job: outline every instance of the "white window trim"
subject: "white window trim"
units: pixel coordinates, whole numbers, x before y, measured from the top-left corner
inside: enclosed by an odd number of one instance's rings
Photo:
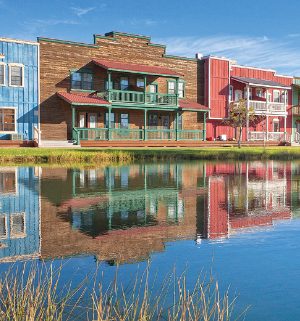
[[[9,68],[9,85],[10,87],[23,88],[24,86],[24,65],[19,63],[10,63],[8,64]],[[17,66],[22,68],[22,85],[20,86],[12,85],[11,82],[11,67],[13,66]]]
[[[4,82],[2,85],[0,82],[0,86],[6,86],[6,63],[2,62],[0,62],[0,65],[3,65],[4,67]]]
[[[15,130],[13,131],[1,131],[0,129],[0,134],[16,134],[17,132],[17,122],[16,120],[17,116],[16,118],[17,114],[17,108],[15,107],[11,107],[1,106],[0,109],[10,109],[15,110],[15,127],[14,125]]]

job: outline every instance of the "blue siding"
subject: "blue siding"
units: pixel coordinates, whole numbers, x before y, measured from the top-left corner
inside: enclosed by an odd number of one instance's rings
[[[39,184],[38,177],[34,175],[34,168],[16,168],[16,187],[15,192],[6,193],[2,191],[2,194],[0,191],[0,217],[5,217],[6,221],[6,238],[1,235],[0,244],[0,262],[2,259],[9,260],[16,260],[21,257],[26,255],[33,256],[39,255],[40,251],[40,215],[39,192]],[[19,236],[13,235],[11,223],[14,216],[19,215],[24,212],[25,232],[23,236]],[[5,175],[5,171],[0,168],[0,172]],[[3,180],[7,184],[9,180]]]
[[[0,107],[16,107],[17,109],[16,117],[17,125],[17,132],[23,135],[24,139],[33,140],[33,128],[38,125],[38,101],[39,97],[38,88],[38,52],[39,48],[38,45],[0,40],[0,53],[4,55],[4,59],[0,59],[0,62],[4,62],[6,65],[6,79],[5,86],[0,86]],[[24,87],[18,88],[9,86],[9,71],[8,64],[10,63],[19,63],[24,65]],[[8,139],[10,136],[0,133],[0,139]]]

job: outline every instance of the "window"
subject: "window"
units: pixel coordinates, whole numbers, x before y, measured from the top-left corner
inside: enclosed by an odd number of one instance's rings
[[[129,127],[129,115],[127,114],[121,114],[120,117],[120,128],[124,129],[128,129]]]
[[[0,239],[3,239],[7,237],[7,232],[6,219],[5,215],[1,215],[0,218]]]
[[[229,102],[232,102],[233,100],[233,87],[231,84],[229,87]]]
[[[16,171],[14,170],[2,170],[0,173],[0,194],[16,194],[17,190],[17,185],[16,181],[17,181],[16,175]]]
[[[4,86],[5,84],[5,64],[1,63],[0,64],[0,86]]]
[[[120,80],[120,89],[123,90],[128,90],[129,85],[129,81],[127,77],[121,77]]]
[[[287,104],[287,97],[288,99],[287,92],[285,91],[283,91],[281,95],[281,102]]]
[[[16,128],[15,127],[15,109],[11,108],[0,108],[0,131],[5,132],[15,132]]]
[[[115,113],[111,113],[110,116],[110,128],[115,128]],[[105,116],[105,127],[108,128],[108,113],[106,113]]]
[[[158,125],[158,115],[156,114],[149,114],[149,126],[153,128],[153,127],[157,127]]]
[[[179,82],[178,85],[178,97],[180,98],[184,98],[185,94],[185,83],[183,82]]]
[[[243,97],[243,95],[241,90],[235,90],[235,100],[236,102],[240,101]]]
[[[280,128],[279,121],[278,120],[274,120],[273,123],[273,132],[280,132]]]
[[[145,82],[144,84],[144,79],[142,78],[138,78],[136,84],[137,87],[140,88],[144,88],[145,86],[144,87]]]
[[[247,92],[247,88],[244,88],[244,99],[247,99],[248,97],[247,98],[248,93]],[[251,100],[252,98],[252,88],[249,88],[249,99]]]
[[[92,90],[93,84],[93,77],[92,73],[82,72],[73,72],[71,75],[71,87],[72,89],[87,90]]]
[[[149,87],[149,92],[152,93],[157,93],[157,85],[155,84],[150,84]],[[300,95],[299,96],[300,98]]]
[[[280,95],[280,91],[278,90],[274,90],[273,93],[273,102],[280,102],[280,97],[281,99]]]
[[[12,214],[11,217],[11,236],[16,238],[25,236],[25,213],[19,213],[17,214]]]
[[[23,84],[24,72],[24,66],[19,64],[10,64],[9,67],[9,85],[12,86],[17,87],[21,87],[25,84]]]
[[[265,96],[262,88],[256,88],[256,96],[262,98],[266,97]]]
[[[175,82],[173,81],[169,81],[168,84],[168,94],[176,94],[175,87]]]

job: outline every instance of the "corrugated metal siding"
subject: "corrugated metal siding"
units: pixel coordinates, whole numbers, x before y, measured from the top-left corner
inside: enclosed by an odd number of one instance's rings
[[[3,41],[0,41],[0,53],[6,57],[0,61],[7,63],[6,68],[6,82],[5,86],[0,86],[0,106],[5,107],[17,107],[17,129],[18,133],[23,134],[25,139],[33,140],[33,127],[38,125],[38,99],[39,95],[38,90],[38,45]],[[9,86],[9,73],[8,64],[10,63],[19,63],[24,65],[24,87],[17,88]],[[0,134],[0,138],[8,138],[7,135]]]

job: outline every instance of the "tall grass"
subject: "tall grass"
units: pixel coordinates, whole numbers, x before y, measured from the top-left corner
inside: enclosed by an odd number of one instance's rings
[[[205,148],[139,148],[133,149],[129,148],[117,149],[99,149],[93,148],[67,149],[22,148],[0,148],[0,164],[56,164],[72,166],[81,164],[90,165],[106,165],[114,163],[130,163],[138,161],[183,160],[222,160],[226,159],[231,160],[265,160],[269,159],[278,160],[287,160],[300,159],[300,147],[290,147],[280,146],[278,147],[247,147],[239,148],[235,147],[217,148],[213,147]]]
[[[50,321],[76,320],[111,321],[157,321],[161,320],[174,321],[218,321],[241,320],[244,313],[237,316],[235,312],[236,297],[230,298],[228,291],[222,294],[216,281],[211,278],[207,279],[199,277],[191,289],[189,289],[186,274],[176,276],[175,272],[168,275],[162,283],[158,285],[155,281],[150,282],[149,267],[141,274],[137,272],[133,280],[127,284],[120,283],[117,272],[114,279],[104,290],[103,282],[97,278],[98,270],[95,274],[92,284],[87,279],[81,280],[80,284],[73,288],[71,283],[62,285],[60,277],[61,273],[61,268],[55,270],[52,266],[48,267],[32,264],[29,269],[25,264],[21,270],[12,268],[0,277],[0,320],[29,321],[41,320]]]

